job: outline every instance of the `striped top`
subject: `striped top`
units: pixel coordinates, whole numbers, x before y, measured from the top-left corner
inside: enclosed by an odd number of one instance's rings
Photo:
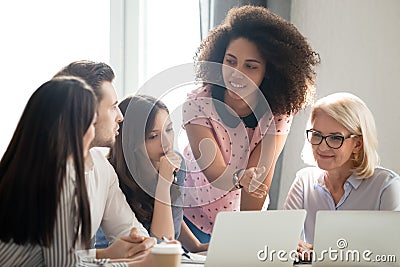
[[[71,161],[67,165],[66,179],[64,179],[63,189],[61,193],[60,199],[54,231],[54,237],[51,247],[46,247],[35,245],[18,245],[12,242],[5,243],[0,240],[0,266],[56,266],[54,267],[68,266],[129,266],[125,263],[108,263],[109,259],[95,259],[95,250],[87,251],[79,250],[80,242],[78,241],[75,248],[73,243],[74,239],[74,234],[75,216],[70,216],[76,212],[73,204],[75,200],[75,172]]]

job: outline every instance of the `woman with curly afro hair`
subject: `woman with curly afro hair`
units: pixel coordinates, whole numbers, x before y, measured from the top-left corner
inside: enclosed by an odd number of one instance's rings
[[[272,180],[276,161],[284,146],[294,115],[311,102],[314,92],[315,67],[320,61],[318,54],[312,50],[304,36],[291,24],[263,7],[247,6],[231,8],[223,23],[212,30],[200,46],[196,58],[196,77],[203,85],[189,94],[183,108],[184,126],[187,132],[189,144],[184,153],[188,163],[187,169],[185,203],[185,220],[195,235],[203,242],[208,242],[217,213],[221,211],[259,210],[268,205],[268,193]]]

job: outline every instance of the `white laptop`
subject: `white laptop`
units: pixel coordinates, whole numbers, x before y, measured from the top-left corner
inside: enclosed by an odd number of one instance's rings
[[[305,210],[273,210],[269,211],[252,211],[230,212],[221,212],[217,215],[205,263],[205,267],[223,267],[227,266],[231,267],[240,266],[293,266],[295,253],[300,237],[306,214]]]
[[[316,217],[316,222],[314,242],[314,254],[312,267],[325,266],[379,266],[383,267],[392,266],[400,266],[400,212],[392,211],[318,211]]]

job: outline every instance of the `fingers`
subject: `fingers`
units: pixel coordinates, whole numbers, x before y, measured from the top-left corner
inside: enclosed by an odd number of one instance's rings
[[[128,251],[128,255],[130,258],[134,257],[136,257],[134,258],[143,256],[143,254],[147,254],[150,250],[157,242],[155,238],[145,238],[145,240],[139,244],[138,244],[134,246]]]
[[[206,244],[201,244],[200,247],[201,251],[207,251],[209,247],[209,243],[204,243]]]
[[[307,249],[313,249],[313,245],[312,245],[301,240],[299,243],[299,246],[301,246]]]
[[[301,240],[300,239],[297,250],[298,254],[298,257],[303,261],[310,261],[312,258],[313,251],[313,247],[312,245],[305,242]]]
[[[124,236],[120,238],[123,240],[132,243],[140,243],[144,241],[145,237],[140,235],[136,227],[133,227],[130,232],[129,236]]]
[[[264,184],[258,181],[254,178],[253,177],[250,181],[247,192],[248,191],[250,193],[259,195],[259,197],[262,197],[266,195],[268,187]]]
[[[171,165],[172,165],[176,168],[175,171],[178,171],[181,163],[182,159],[179,155],[172,151],[169,151],[165,156]]]
[[[313,249],[313,245],[310,244],[305,242],[302,240],[300,240],[298,244],[298,247],[310,249]]]
[[[144,237],[140,235],[137,228],[136,227],[132,227],[130,232],[129,237],[133,240],[138,240],[136,241],[140,242],[144,240]]]
[[[179,155],[173,152],[169,152],[169,153],[165,155],[160,158],[160,165],[164,165],[165,167],[170,166],[170,167],[172,170],[173,171],[179,171],[179,168],[181,164],[182,159],[181,158]]]
[[[254,168],[256,173],[257,174],[261,174],[265,172],[266,170],[266,169],[263,165],[262,167]]]
[[[182,244],[177,240],[171,240],[166,243],[170,244]]]
[[[253,196],[258,198],[262,198],[265,197],[268,191],[268,186],[267,186],[261,182],[259,178],[261,177],[266,170],[267,169],[264,166],[260,167],[253,167],[245,170],[242,175],[240,179],[240,185],[242,185],[244,190],[248,193],[249,193]]]

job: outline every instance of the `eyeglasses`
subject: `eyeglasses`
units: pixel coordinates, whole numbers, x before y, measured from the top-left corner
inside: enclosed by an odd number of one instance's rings
[[[330,135],[324,136],[320,133],[316,131],[309,129],[311,130],[306,130],[307,140],[313,145],[320,145],[325,138],[325,141],[328,146],[329,147],[333,149],[339,149],[343,144],[344,140],[350,138],[356,137],[359,135],[354,135],[352,134],[347,136],[337,135]]]

